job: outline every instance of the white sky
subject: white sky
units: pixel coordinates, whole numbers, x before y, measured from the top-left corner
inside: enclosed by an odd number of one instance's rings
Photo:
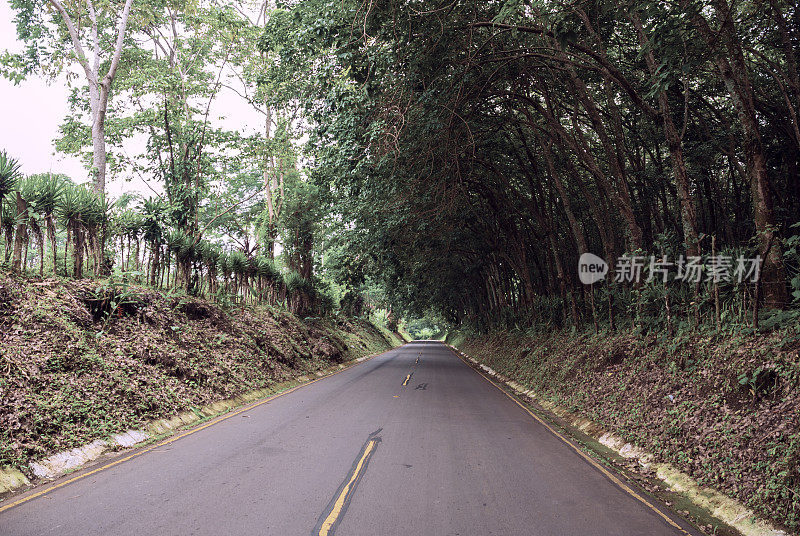
[[[58,135],[58,126],[68,111],[67,98],[68,92],[64,82],[48,85],[42,78],[33,78],[23,81],[17,86],[0,76],[0,116],[2,123],[0,127],[0,150],[4,149],[22,164],[22,173],[29,174],[43,172],[54,172],[65,173],[78,182],[85,182],[89,178],[79,159],[69,156],[55,155],[52,140]],[[0,0],[0,50],[20,51],[21,46],[16,39],[16,30],[13,21],[14,14],[7,0]]]
[[[5,150],[21,163],[21,171],[25,174],[45,172],[64,173],[79,183],[89,181],[89,174],[77,157],[55,153],[53,141],[58,135],[58,127],[68,112],[68,89],[63,79],[48,83],[43,77],[32,76],[17,85],[0,76],[0,150]],[[248,134],[262,129],[263,117],[252,109],[250,105],[229,90],[222,90],[212,106],[212,122]],[[16,29],[13,23],[14,13],[7,0],[0,0],[0,51],[20,51],[23,45],[16,40]],[[123,192],[138,192],[146,196],[152,195],[152,191],[141,178],[132,176],[107,180],[107,191],[110,196],[117,197]],[[126,144],[126,151],[137,153],[136,142]],[[160,186],[151,180],[149,185],[160,192]]]

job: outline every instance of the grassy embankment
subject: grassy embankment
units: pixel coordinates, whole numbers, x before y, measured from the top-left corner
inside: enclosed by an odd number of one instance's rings
[[[453,335],[447,341],[501,374],[533,389],[539,396],[574,413],[582,415],[694,477],[702,485],[710,486],[740,501],[766,517],[796,532],[800,527],[800,336],[794,331],[767,334],[746,334],[735,331],[670,337],[624,333],[605,334],[557,332],[529,334],[502,332],[480,337]]]
[[[0,271],[0,464],[27,470],[27,464],[51,454],[182,412],[258,389],[272,387],[298,377],[401,344],[399,337],[364,320],[334,318],[301,320],[285,312],[264,307],[238,307],[226,310],[211,302],[191,297],[166,295],[141,287],[122,287],[89,280],[23,279]]]

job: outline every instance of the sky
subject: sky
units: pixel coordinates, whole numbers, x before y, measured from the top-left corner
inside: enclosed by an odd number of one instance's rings
[[[67,174],[78,182],[85,182],[89,176],[78,158],[62,155],[55,155],[52,141],[57,136],[59,123],[67,115],[68,109],[67,101],[68,91],[63,79],[48,85],[44,79],[36,77],[24,81],[17,85],[0,76],[0,150],[5,150],[22,164],[22,173],[28,174],[44,172],[54,172]],[[20,51],[22,47],[16,40],[16,29],[13,23],[14,14],[7,0],[0,0],[0,50]]]
[[[58,127],[68,112],[68,89],[64,78],[51,82],[34,75],[17,85],[0,76],[0,148],[20,162],[22,173],[29,174],[46,172],[63,173],[71,177],[75,182],[81,183],[89,181],[89,173],[77,157],[55,153],[53,141],[58,135]],[[263,117],[252,110],[249,104],[228,90],[223,90],[212,106],[212,123],[249,134],[262,127]],[[124,175],[107,181],[107,193],[112,197],[117,197],[124,192],[140,193],[145,196],[152,195],[153,190],[162,191],[158,184],[137,176],[128,176]],[[23,45],[16,40],[16,30],[13,20],[15,14],[7,0],[0,0],[0,52],[7,50],[14,52],[20,51]],[[136,142],[126,144],[126,152],[137,152]],[[138,151],[144,146],[140,141]]]

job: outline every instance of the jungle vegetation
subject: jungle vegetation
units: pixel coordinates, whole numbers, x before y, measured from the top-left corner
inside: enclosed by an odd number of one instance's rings
[[[13,0],[23,52],[2,56],[3,74],[16,80],[37,73],[51,76],[73,66],[72,114],[64,120],[57,149],[86,157],[88,188],[56,176],[17,177],[14,159],[5,154],[0,175],[5,257],[12,270],[35,269],[77,277],[121,271],[141,273],[140,281],[210,294],[221,293],[309,310],[361,307],[365,299],[376,300],[404,316],[487,329],[496,326],[630,326],[671,331],[681,325],[760,325],[795,319],[800,290],[797,225],[800,220],[800,74],[800,9],[785,0],[602,0],[394,1],[334,0],[154,3],[147,0],[107,1]],[[213,101],[232,83],[262,129],[256,136],[218,128],[208,117]],[[577,259],[589,252],[602,256],[612,267],[621,256],[642,259],[642,280],[581,284]],[[107,199],[104,178],[134,173],[159,184],[153,197]],[[711,266],[719,259],[761,258],[759,281],[714,278]],[[703,265],[697,282],[648,276],[650,258],[680,270],[691,258]],[[142,154],[126,154],[122,143],[137,136],[147,140]]]

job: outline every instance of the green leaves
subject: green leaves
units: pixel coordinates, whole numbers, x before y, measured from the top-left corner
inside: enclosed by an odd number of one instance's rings
[[[503,4],[499,12],[492,20],[494,23],[510,23],[518,21],[521,15],[524,17],[521,12],[523,7],[530,3],[526,0],[506,0]]]
[[[18,180],[20,177],[20,165],[18,161],[10,156],[5,150],[0,151],[0,203],[14,191],[16,190]]]
[[[107,219],[109,207],[96,193],[89,188],[81,185],[69,184],[63,190],[56,208],[56,214],[65,226],[74,227],[78,226],[83,227],[95,226]]]
[[[0,75],[11,81],[16,86],[25,79],[28,73],[23,56],[19,54],[14,54],[4,50],[0,55]]]
[[[46,216],[50,216],[56,213],[64,193],[69,188],[74,186],[69,178],[63,175],[47,173],[28,176],[22,183],[20,187],[23,197],[29,205],[30,209]]]

